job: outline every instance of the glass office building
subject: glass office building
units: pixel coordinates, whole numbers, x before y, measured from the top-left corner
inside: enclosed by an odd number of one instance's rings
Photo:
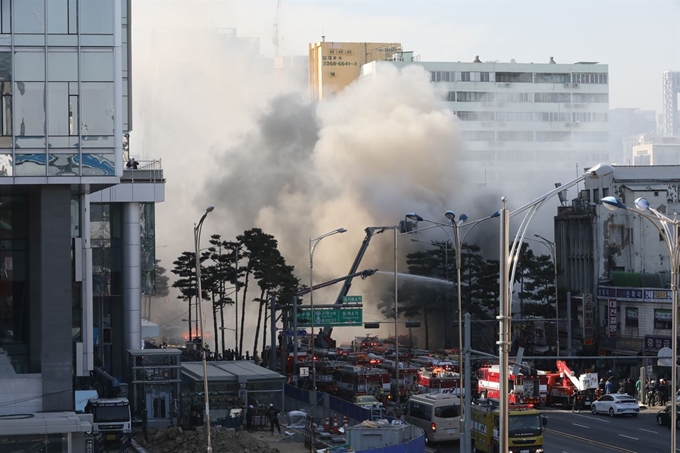
[[[0,414],[34,413],[42,411],[74,411],[74,389],[95,370],[95,359],[113,375],[124,376],[126,349],[139,349],[141,344],[142,240],[154,237],[147,227],[153,224],[153,203],[164,200],[164,182],[159,162],[142,161],[139,170],[124,169],[128,141],[131,128],[129,26],[130,0],[0,0]],[[103,348],[104,328],[114,340],[110,349]],[[107,303],[93,303],[94,294]],[[101,236],[105,224],[107,237]]]

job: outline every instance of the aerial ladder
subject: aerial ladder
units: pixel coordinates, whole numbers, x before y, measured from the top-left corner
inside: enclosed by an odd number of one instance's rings
[[[387,230],[397,230],[398,233],[403,233],[411,231],[412,223],[407,221],[400,221],[398,225],[386,226],[374,226],[365,228],[366,235],[361,244],[358,252],[350,268],[347,278],[341,288],[335,301],[334,306],[338,307],[342,306],[344,297],[347,296],[351,287],[353,278],[357,270],[374,235],[382,233]],[[334,348],[337,344],[331,337],[332,331],[332,327],[324,327],[317,341],[318,346],[322,348]],[[373,273],[377,272],[376,268]]]

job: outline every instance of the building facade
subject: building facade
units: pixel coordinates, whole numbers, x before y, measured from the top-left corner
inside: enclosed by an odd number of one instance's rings
[[[374,61],[382,61],[390,59],[396,54],[400,54],[402,50],[400,43],[363,43],[329,42],[323,41],[309,45],[309,78],[310,100],[315,101],[321,101],[325,97],[339,92],[359,77],[362,65]]]
[[[636,136],[636,144],[632,146],[631,150],[632,158],[632,165],[653,165],[657,166],[664,165],[680,165],[680,137],[662,136],[646,135]]]
[[[588,62],[569,64],[502,63],[496,62],[425,62],[409,60],[410,54],[392,59],[389,64],[401,68],[415,63],[427,70],[447,105],[458,116],[464,149],[460,154],[461,166],[472,181],[495,185],[522,183],[539,178],[553,182],[572,178],[576,171],[603,162],[612,162],[608,142],[609,82],[607,65]],[[380,71],[382,62],[373,62],[362,67],[362,75],[368,75]]]
[[[164,182],[159,164],[144,164],[138,170],[126,169],[130,130],[130,0],[7,0],[0,3],[0,89],[2,93],[0,152],[0,267],[0,414],[74,411],[74,391],[83,386],[90,386],[105,315],[92,301],[103,285],[118,296],[107,307],[111,330],[119,340],[119,357],[124,357],[127,349],[141,348],[142,243],[144,222],[153,224],[153,204],[164,199]],[[100,364],[118,376],[125,366],[113,354]],[[105,240],[100,233],[103,218],[112,226]],[[102,284],[101,273],[109,273],[110,279]]]
[[[555,223],[559,275],[558,286],[561,292],[570,292],[579,298],[578,303],[573,304],[574,339],[594,346],[600,355],[619,356],[654,355],[661,348],[670,344],[671,320],[670,262],[665,242],[651,222],[633,211],[619,209],[612,211],[605,208],[600,201],[603,197],[614,196],[629,207],[635,208],[634,200],[642,196],[649,201],[651,206],[670,216],[680,208],[680,166],[616,166],[613,174],[600,179],[586,180],[583,188],[569,206],[560,208]],[[633,360],[631,366],[644,365]],[[561,303],[562,311],[567,308]]]

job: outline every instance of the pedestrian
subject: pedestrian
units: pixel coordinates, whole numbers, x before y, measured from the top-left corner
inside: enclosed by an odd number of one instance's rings
[[[614,378],[610,376],[605,385],[605,393],[608,394],[615,393],[615,385]]]
[[[270,403],[269,407],[266,414],[270,422],[271,432],[272,436],[274,433],[274,427],[278,428],[277,429],[279,434],[281,434],[281,430],[278,418],[279,411],[275,408],[273,404]]]
[[[574,413],[574,412],[579,413],[580,411],[580,396],[579,398],[580,393],[579,390],[575,389],[572,395],[572,407],[571,412]]]
[[[126,165],[127,168],[135,170],[138,169],[139,164],[133,157],[129,159]]]
[[[640,378],[638,378],[635,384],[636,396],[639,401],[642,401],[642,392],[641,394],[642,388],[642,383]]]
[[[246,428],[248,432],[251,432],[253,427],[254,411],[255,413],[253,405],[249,405],[249,406],[246,412]]]

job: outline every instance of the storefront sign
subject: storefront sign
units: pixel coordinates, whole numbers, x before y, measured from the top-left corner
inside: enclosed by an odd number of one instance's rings
[[[608,304],[608,320],[609,318],[607,336],[611,338],[616,338],[617,334],[617,299],[609,299]]]
[[[591,294],[584,294],[583,299],[583,340],[593,340],[595,336],[595,323],[593,313],[593,299]],[[593,344],[592,343],[585,342],[585,344]]]

